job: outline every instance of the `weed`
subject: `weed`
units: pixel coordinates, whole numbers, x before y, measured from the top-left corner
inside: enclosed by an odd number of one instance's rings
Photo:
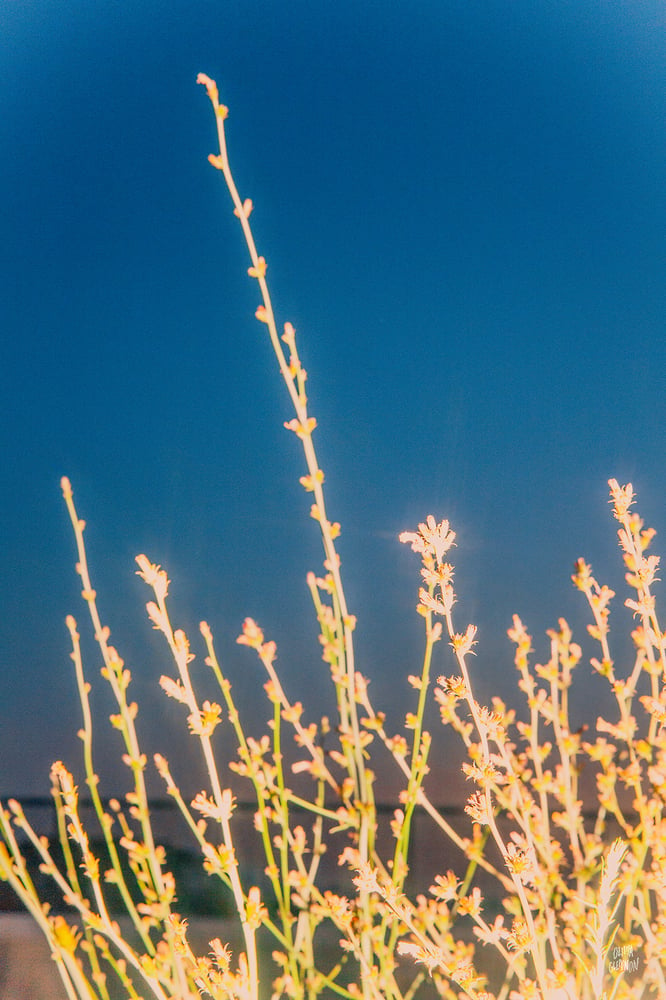
[[[237,955],[217,937],[206,955],[196,953],[177,905],[177,885],[153,825],[146,786],[147,760],[136,733],[137,704],[130,699],[130,674],[103,625],[86,559],[83,528],[68,479],[61,482],[76,541],[82,593],[116,707],[110,722],[120,735],[131,784],[123,803],[100,796],[94,758],[92,717],[77,624],[67,618],[81,707],[84,774],[104,849],[94,849],[90,829],[83,824],[76,780],[60,761],[52,765],[51,782],[58,823],[58,850],[35,832],[16,800],[0,808],[0,878],[7,881],[45,934],[69,998],[109,1000],[119,987],[126,998],[308,998],[321,995],[406,1000],[429,993],[480,1000],[589,1000],[666,996],[666,688],[666,639],[659,625],[652,589],[660,559],[647,554],[653,535],[633,511],[634,490],[610,480],[610,496],[631,595],[625,603],[634,614],[634,663],[627,672],[616,668],[609,645],[610,589],[596,581],[588,564],[579,559],[572,579],[591,609],[590,634],[600,648],[590,665],[608,682],[616,706],[613,720],[598,718],[594,740],[570,729],[569,694],[582,653],[564,619],[550,633],[550,660],[531,664],[531,637],[517,616],[510,630],[525,718],[495,697],[490,707],[475,701],[470,660],[477,640],[474,624],[456,632],[452,527],[431,517],[400,536],[422,559],[418,611],[424,621],[425,647],[421,672],[408,678],[416,697],[401,733],[391,734],[354,662],[355,618],[347,608],[336,541],[341,527],[328,516],[302,366],[291,323],[278,330],[267,281],[267,261],[257,253],[250,224],[252,202],[239,196],[227,158],[224,108],[213,80],[201,74],[218,123],[219,153],[208,158],[223,175],[241,226],[261,301],[255,315],[267,332],[295,413],[284,426],[300,440],[308,470],[299,482],[312,496],[311,516],[319,526],[324,550],[323,575],[308,574],[322,650],[335,694],[336,720],[307,721],[304,706],[290,699],[275,668],[276,647],[254,620],[246,618],[237,642],[254,650],[266,673],[265,692],[273,714],[269,732],[258,739],[249,737],[216,652],[211,627],[200,623],[206,661],[219,687],[219,702],[200,699],[189,667],[194,658],[188,637],[170,621],[167,573],[140,554],[137,572],[154,593],[146,608],[153,626],[163,634],[174,665],[159,681],[166,695],[182,705],[189,734],[199,743],[209,785],[187,803],[165,755],[155,755],[154,764],[199,849],[204,870],[227,887],[243,938]],[[454,730],[464,747],[462,768],[474,787],[468,799],[469,835],[461,835],[434,805],[425,786],[433,737],[423,723],[433,689],[442,724]],[[214,733],[225,720],[235,732],[238,754],[230,768],[254,789],[256,834],[265,854],[265,887],[248,884],[241,874],[234,791],[215,750]],[[406,889],[416,809],[427,813],[444,843],[454,846],[459,862],[413,898]],[[392,817],[390,850],[380,846],[373,766],[392,762],[404,785]],[[67,913],[56,913],[40,898],[25,858],[35,855]],[[586,820],[578,781],[583,760],[596,769],[597,799],[593,820]],[[433,647],[443,640],[451,645],[455,673],[431,679]],[[335,893],[322,874],[326,848],[337,852],[344,887]],[[259,949],[273,952],[272,986],[264,985]],[[122,930],[108,903],[112,892],[128,917]],[[290,736],[296,743],[295,761],[287,762]]]

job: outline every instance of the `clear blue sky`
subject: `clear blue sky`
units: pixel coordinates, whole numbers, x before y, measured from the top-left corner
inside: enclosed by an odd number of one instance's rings
[[[278,316],[297,327],[333,517],[342,523],[341,553],[351,609],[357,614],[360,669],[372,678],[376,704],[403,711],[421,651],[417,559],[396,537],[430,513],[449,518],[458,534],[459,625],[479,624],[479,693],[511,692],[515,674],[505,628],[519,611],[547,654],[540,632],[581,605],[568,580],[574,560],[583,554],[615,586],[623,579],[605,487],[610,476],[635,482],[648,521],[666,534],[666,253],[666,8],[661,0],[361,2],[56,2],[5,3],[0,14],[2,241],[0,312],[3,352],[0,435],[2,499],[0,794],[45,792],[50,761],[78,762],[78,712],[64,620],[69,611],[85,622],[59,479],[68,474],[88,529],[89,555],[105,621],[133,672],[147,743],[158,750],[183,720],[155,686],[169,665],[142,609],[148,594],[134,574],[133,556],[143,551],[170,571],[174,620],[196,636],[199,619],[209,620],[240,701],[261,729],[263,678],[250,652],[234,644],[243,618],[251,614],[277,642],[286,687],[320,711],[326,681],[304,579],[321,565],[317,536],[298,477],[305,471],[295,438],[281,426],[291,416],[263,328],[252,318],[258,300],[222,178],[205,160],[215,147],[214,120],[197,72],[213,76],[228,107],[230,155],[242,196],[253,198],[256,241],[266,260]],[[87,674],[98,681],[98,661],[88,646]],[[114,734],[101,740],[102,753],[115,756]],[[581,713],[597,689],[583,683]],[[436,670],[447,669],[443,644]]]

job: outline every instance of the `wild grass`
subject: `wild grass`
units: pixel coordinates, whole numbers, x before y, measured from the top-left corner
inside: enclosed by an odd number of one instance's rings
[[[253,650],[266,672],[265,692],[273,720],[260,740],[249,737],[207,623],[202,622],[197,643],[219,688],[219,702],[199,698],[190,639],[171,623],[167,573],[140,554],[137,571],[152,592],[147,616],[166,641],[172,666],[159,681],[166,695],[181,704],[185,723],[204,760],[209,786],[187,802],[166,755],[152,761],[188,828],[206,873],[228,887],[243,941],[237,953],[217,937],[206,954],[195,953],[149,807],[145,775],[150,764],[139,743],[130,675],[101,618],[86,558],[84,531],[67,478],[61,482],[76,541],[82,595],[116,707],[110,721],[118,734],[130,784],[123,801],[102,799],[96,770],[92,714],[77,622],[67,618],[81,709],[84,778],[104,844],[104,862],[84,824],[76,778],[60,761],[50,770],[62,863],[56,864],[54,846],[36,833],[16,800],[0,807],[0,871],[47,939],[69,998],[179,998],[339,997],[402,1000],[431,995],[509,1000],[592,1000],[666,996],[666,658],[653,590],[660,559],[648,552],[654,534],[633,511],[634,491],[610,479],[610,495],[630,595],[625,603],[634,614],[633,662],[626,670],[614,662],[609,642],[612,590],[597,582],[588,563],[579,559],[572,580],[591,609],[589,633],[600,649],[590,666],[607,681],[613,697],[613,717],[589,719],[590,738],[571,728],[569,708],[582,653],[564,619],[549,633],[550,659],[533,664],[531,637],[517,616],[509,630],[518,678],[517,710],[494,698],[489,706],[476,701],[473,682],[476,627],[454,623],[453,529],[432,516],[400,537],[421,559],[417,612],[424,622],[422,671],[409,679],[415,699],[399,733],[391,732],[354,660],[355,618],[347,608],[336,541],[341,527],[329,518],[296,336],[290,322],[279,331],[267,283],[267,264],[256,248],[250,223],[252,202],[240,197],[229,166],[225,136],[226,113],[213,80],[201,74],[218,123],[219,153],[208,158],[225,180],[249,253],[249,273],[259,288],[257,319],[267,333],[295,414],[284,426],[300,440],[307,467],[300,484],[312,497],[311,515],[321,532],[324,554],[322,574],[308,577],[327,677],[335,694],[336,717],[315,722],[287,691],[275,667],[276,647],[257,622],[247,617],[237,641]],[[471,784],[466,835],[455,830],[429,797],[427,777],[434,734],[425,728],[426,706],[434,697],[442,723],[460,738],[462,768]],[[445,855],[459,860],[413,896],[406,891],[416,809],[428,815]],[[265,856],[265,888],[245,883],[233,792],[241,780],[251,789],[256,805],[254,829]],[[394,767],[403,785],[391,822],[391,849],[380,846],[374,772]],[[35,888],[26,859],[28,843],[66,910],[53,913]],[[593,819],[586,819],[579,784],[583,761],[595,770],[597,794]],[[344,891],[333,892],[322,873],[325,850],[337,851]],[[451,646],[451,674],[432,678],[433,647],[442,640]],[[238,758],[221,760],[215,734],[221,724],[234,730]],[[126,915],[122,931],[110,903],[111,893]],[[271,955],[272,973],[262,973],[264,955]]]

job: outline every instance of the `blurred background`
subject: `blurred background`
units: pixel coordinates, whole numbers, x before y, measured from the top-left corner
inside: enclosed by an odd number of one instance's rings
[[[607,478],[634,482],[647,523],[666,529],[665,401],[666,9],[661,0],[564,2],[439,0],[421,3],[345,0],[140,3],[27,1],[1,5],[0,80],[2,223],[0,318],[3,348],[0,434],[3,573],[0,577],[0,795],[47,795],[49,763],[62,758],[81,778],[78,704],[64,616],[78,617],[97,716],[97,761],[106,795],[123,792],[126,780],[75,571],[75,547],[59,487],[62,474],[72,480],[103,619],[132,673],[145,747],[166,753],[185,787],[201,788],[198,754],[185,733],[182,707],[166,699],[156,681],[174,669],[143,608],[150,595],[134,571],[138,552],[168,568],[173,619],[202,654],[198,622],[208,620],[249,732],[259,736],[269,716],[259,661],[235,640],[248,614],[278,643],[278,664],[287,692],[315,718],[332,705],[304,577],[322,565],[317,530],[298,480],[305,470],[297,439],[281,425],[292,416],[263,325],[256,322],[257,291],[223,180],[205,159],[217,149],[213,113],[196,73],[214,76],[227,106],[229,154],[241,195],[254,199],[253,224],[279,317],[297,328],[331,518],[342,523],[340,550],[350,609],[358,616],[358,665],[396,730],[414,696],[405,676],[420,669],[423,639],[416,613],[419,559],[396,537],[432,513],[458,532],[456,626],[479,625],[475,678],[479,698],[514,697],[516,674],[506,630],[517,611],[535,636],[536,659],[549,657],[545,630],[567,615],[588,652],[584,601],[569,582],[575,558],[583,555],[618,592],[615,637],[620,662],[627,653],[622,566],[607,500]],[[445,804],[461,797],[457,763],[441,743],[433,755],[432,798]],[[573,702],[574,723],[594,722],[605,692],[582,661]],[[440,644],[434,674],[454,672],[450,649]],[[201,654],[192,667],[205,695],[214,694]]]

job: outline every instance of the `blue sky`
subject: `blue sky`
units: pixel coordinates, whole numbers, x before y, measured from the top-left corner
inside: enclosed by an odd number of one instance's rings
[[[277,643],[286,687],[321,712],[326,682],[304,577],[320,565],[318,541],[298,479],[305,469],[295,441],[281,426],[292,415],[263,330],[252,316],[258,302],[225,188],[205,157],[216,149],[213,117],[197,72],[213,76],[228,107],[230,156],[242,196],[254,201],[253,223],[280,319],[296,325],[333,518],[342,522],[341,554],[351,609],[358,615],[358,654],[378,706],[401,712],[421,653],[417,559],[396,537],[430,513],[450,519],[457,533],[458,625],[479,624],[477,675],[480,694],[511,693],[515,676],[506,629],[518,611],[547,655],[541,633],[563,614],[580,621],[581,602],[568,581],[574,560],[583,554],[618,589],[623,575],[607,504],[607,478],[635,482],[643,514],[663,534],[666,524],[665,422],[666,14],[663,2],[341,2],[46,2],[4,4],[0,61],[3,213],[0,324],[3,331],[2,506],[0,794],[45,792],[52,759],[76,762],[78,714],[64,619],[69,612],[86,621],[74,571],[74,547],[57,484],[67,474],[88,527],[89,556],[104,618],[133,673],[147,744],[163,750],[166,730],[183,722],[155,686],[169,665],[143,611],[145,587],[134,575],[133,557],[141,551],[170,571],[174,620],[195,635],[200,618],[209,620],[240,701],[258,732],[265,715],[258,664],[234,642],[244,616],[253,615]],[[578,712],[598,696],[582,664]],[[114,758],[116,743],[100,729],[101,757]],[[88,646],[88,675],[98,678],[95,650]]]

